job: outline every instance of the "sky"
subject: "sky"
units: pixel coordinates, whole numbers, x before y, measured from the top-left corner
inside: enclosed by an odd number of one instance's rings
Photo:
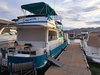
[[[92,27],[97,28],[95,27],[100,27],[100,0],[0,0],[0,18],[2,18],[9,19],[10,20],[18,18],[16,17],[19,16],[23,15],[22,8],[21,10],[21,5],[26,4],[38,2],[44,2],[48,4],[54,9],[55,9],[56,13],[60,16],[62,20],[63,26],[64,29],[68,29],[69,31],[69,29],[80,28],[85,28]]]

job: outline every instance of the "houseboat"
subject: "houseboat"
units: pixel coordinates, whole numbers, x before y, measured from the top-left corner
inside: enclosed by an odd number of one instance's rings
[[[18,17],[18,21],[17,25],[13,25],[17,28],[17,36],[16,43],[18,43],[14,47],[17,52],[16,51],[13,55],[14,58],[15,56],[22,57],[31,57],[33,59],[36,69],[40,69],[44,67],[48,62],[48,58],[50,57],[54,59],[55,59],[62,50],[62,49],[68,45],[68,42],[66,38],[66,41],[64,41],[63,32],[61,28],[62,23],[54,19],[55,15],[57,18],[57,13],[55,12],[53,8],[52,8],[47,4],[43,2],[38,2],[40,3],[34,3],[22,5],[21,8],[24,10],[22,11],[27,11],[31,13],[33,15],[28,15],[20,16]]]

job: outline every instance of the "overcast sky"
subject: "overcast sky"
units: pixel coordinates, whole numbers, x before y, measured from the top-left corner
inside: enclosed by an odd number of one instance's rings
[[[79,28],[95,27],[100,27],[100,0],[0,0],[0,18],[5,18],[11,20],[15,18],[17,18],[17,16],[20,16],[24,14],[22,14],[21,5],[30,3],[39,2],[45,2],[51,6],[53,8],[54,8],[58,15],[60,15],[62,18],[62,22],[64,26],[64,29]]]

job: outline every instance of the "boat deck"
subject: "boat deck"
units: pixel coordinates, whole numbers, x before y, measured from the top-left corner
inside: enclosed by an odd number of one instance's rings
[[[68,47],[65,48],[65,52],[64,50],[61,55],[59,57],[60,60],[58,60],[64,64],[63,68],[62,66],[61,68],[54,65],[51,66],[45,73],[45,75],[91,75],[90,71],[87,67],[87,62],[86,64],[85,58],[82,51],[80,46],[79,43],[77,43],[71,42],[69,46],[68,44]]]

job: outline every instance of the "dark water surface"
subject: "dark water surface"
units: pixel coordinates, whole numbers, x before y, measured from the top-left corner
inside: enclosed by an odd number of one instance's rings
[[[88,61],[89,66],[90,68],[90,72],[91,70],[92,75],[100,75],[100,64]]]

